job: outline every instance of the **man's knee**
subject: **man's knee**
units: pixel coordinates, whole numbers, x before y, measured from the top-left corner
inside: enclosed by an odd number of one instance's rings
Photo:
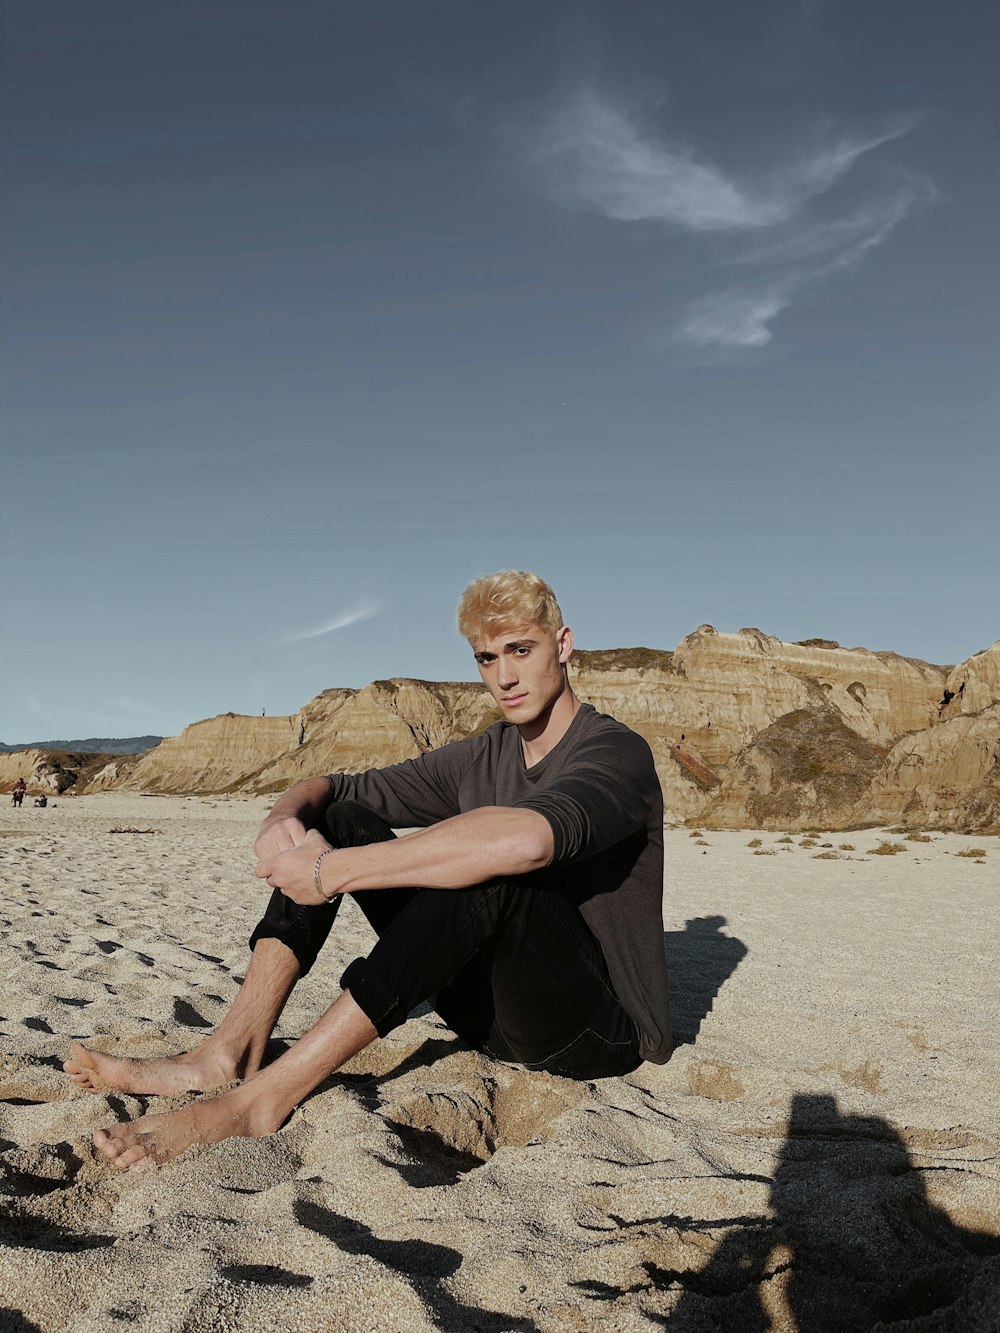
[[[331,803],[324,814],[325,834],[334,847],[351,847],[392,840],[395,836],[390,826],[360,801],[346,800]]]

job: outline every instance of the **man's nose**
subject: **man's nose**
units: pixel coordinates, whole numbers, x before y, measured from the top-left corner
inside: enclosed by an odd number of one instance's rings
[[[518,682],[518,675],[515,662],[511,659],[501,659],[498,677],[498,683],[501,689],[507,690]]]

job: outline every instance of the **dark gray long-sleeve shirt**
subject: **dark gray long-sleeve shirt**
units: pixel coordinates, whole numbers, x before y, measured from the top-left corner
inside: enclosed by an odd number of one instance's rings
[[[645,1060],[663,1064],[672,1051],[662,921],[663,863],[663,809],[661,789],[648,743],[624,725],[583,703],[563,738],[538,764],[526,768],[518,729],[510,723],[497,723],[480,736],[459,741],[400,764],[359,774],[330,774],[335,800],[358,799],[394,827],[426,826],[484,805],[533,809],[547,819],[553,831],[555,850],[551,865],[524,878],[525,883],[557,889],[572,899],[601,945],[616,994],[640,1030],[640,1052]]]

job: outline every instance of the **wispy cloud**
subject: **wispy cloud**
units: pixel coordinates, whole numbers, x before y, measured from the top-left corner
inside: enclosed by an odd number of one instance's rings
[[[900,180],[878,199],[862,203],[847,216],[831,219],[816,216],[821,198],[843,180],[862,157],[913,130],[918,118],[901,115],[871,134],[836,133],[828,127],[809,150],[756,173],[729,173],[691,145],[660,140],[644,129],[637,117],[591,89],[556,107],[530,134],[528,152],[549,194],[565,206],[590,211],[614,221],[655,223],[694,234],[723,233],[764,235],[765,241],[754,250],[733,256],[730,261],[761,269],[762,279],[699,298],[676,320],[675,338],[693,345],[760,346],[771,340],[771,323],[804,289],[855,266],[922,202],[934,194],[929,184],[911,178]]]
[[[370,599],[364,599],[326,624],[287,636],[280,641],[287,644],[318,638],[345,628],[357,622],[372,618],[381,613],[383,606],[380,602]]]
[[[690,304],[675,327],[675,340],[694,346],[760,347],[772,340],[771,322],[792,304],[804,289],[821,284],[835,275],[855,268],[917,207],[937,194],[926,182],[915,181],[898,190],[896,194],[849,217],[809,227],[764,249],[738,256],[737,263],[771,267],[758,281],[710,294]]]
[[[709,295],[691,305],[677,331],[678,339],[697,347],[716,345],[734,347],[756,347],[764,345],[771,340],[770,322],[793,302],[794,288],[774,284],[769,290],[734,289]]]

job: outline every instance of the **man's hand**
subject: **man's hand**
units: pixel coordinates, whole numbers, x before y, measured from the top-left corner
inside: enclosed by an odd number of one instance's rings
[[[315,830],[309,830],[297,844],[261,859],[255,871],[256,876],[266,880],[270,887],[278,889],[284,896],[301,905],[317,906],[330,901],[324,894],[317,893],[314,882],[314,871],[317,858],[323,851],[333,850],[328,842]],[[329,867],[329,862],[324,862],[324,868]],[[297,821],[282,821],[288,823]]]
[[[254,852],[260,862],[301,845],[307,836],[307,831],[300,818],[289,816],[276,818],[270,816],[262,823],[254,845]]]

